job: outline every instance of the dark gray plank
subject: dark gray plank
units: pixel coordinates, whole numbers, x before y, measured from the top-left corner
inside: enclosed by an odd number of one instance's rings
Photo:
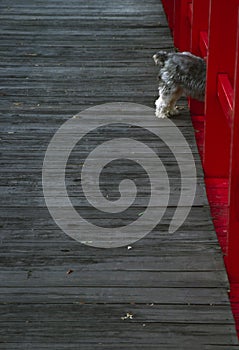
[[[59,309],[59,304],[21,304],[1,305],[1,322],[16,322],[19,313],[22,313],[22,322],[32,320],[33,323],[40,319],[44,322],[76,322],[78,316],[90,323],[93,314],[98,316],[94,319],[95,323],[100,322],[103,318],[105,323],[109,323],[121,321],[121,317],[125,316],[129,311],[133,316],[134,321],[138,323],[156,323],[163,322],[184,324],[186,318],[192,324],[206,323],[215,324],[234,323],[230,311],[226,305],[174,305],[173,309],[171,305],[163,304],[158,305],[153,303],[144,305],[130,304],[123,305],[119,304],[84,304],[82,303],[62,304]],[[64,314],[64,319],[61,318]],[[198,317],[200,313],[200,318]]]
[[[41,302],[46,303],[72,303],[76,302],[91,303],[104,303],[108,304],[123,303],[134,303],[143,304],[147,303],[168,304],[175,304],[218,305],[230,305],[228,301],[228,291],[224,288],[186,288],[175,288],[171,287],[159,288],[153,286],[144,288],[140,287],[99,287],[71,287],[66,284],[64,287],[35,287],[31,288],[27,287],[3,288],[5,287],[0,288],[0,303],[37,303]]]
[[[0,294],[0,348],[6,350],[118,349],[222,349],[236,349],[238,344],[228,297],[228,283],[221,253],[213,227],[204,187],[203,175],[185,98],[180,101],[181,115],[173,119],[189,143],[196,162],[197,174],[197,195],[189,216],[182,227],[174,234],[168,235],[168,227],[176,206],[181,183],[174,158],[147,135],[141,135],[143,141],[160,150],[160,157],[170,172],[172,196],[163,220],[143,239],[129,246],[113,249],[99,249],[86,246],[73,240],[58,228],[52,219],[44,203],[41,180],[42,165],[47,145],[57,129],[69,118],[91,106],[111,102],[133,102],[153,107],[157,92],[157,71],[151,57],[157,49],[174,49],[161,2],[157,0],[90,1],[74,0],[2,0],[0,6],[0,27],[1,83],[0,88],[1,138],[0,219],[1,223]],[[79,190],[79,163],[87,154],[87,146],[80,154],[73,152],[67,171],[67,188],[77,209],[82,210],[91,220],[99,220],[98,215],[82,202],[83,197]],[[136,173],[133,166],[108,167],[103,183],[111,194],[115,187],[114,172],[127,172],[140,181],[143,173]],[[102,134],[96,133],[91,136],[91,143],[103,141],[105,134],[119,137],[121,130],[117,127]],[[190,181],[190,167],[180,145],[176,143],[175,152],[183,163]],[[135,212],[141,214],[145,188],[143,184]],[[143,126],[158,129],[158,119],[148,122],[146,117]],[[129,216],[123,215],[111,224],[129,223]],[[90,121],[82,117],[82,131]],[[94,180],[95,172],[91,172],[89,183]],[[102,220],[109,222],[111,218],[106,214]],[[133,318],[124,319],[128,312]],[[129,136],[133,137],[133,130],[129,130]],[[165,134],[170,134],[170,130],[164,129]],[[102,157],[109,157],[107,151]]]
[[[194,272],[172,271],[133,271],[125,269],[121,271],[112,269],[112,271],[108,270],[88,271],[82,271],[81,268],[77,268],[66,270],[54,268],[50,268],[46,270],[41,270],[37,269],[25,271],[16,271],[12,272],[3,270],[1,277],[1,285],[7,287],[15,287],[16,283],[20,287],[44,287],[49,286],[58,288],[66,284],[69,286],[75,287],[79,286],[86,287],[90,286],[94,287],[103,286],[101,285],[121,288],[124,287],[150,287],[154,284],[154,287],[172,287],[176,288],[189,287],[193,288],[204,287],[214,288],[225,286],[225,275],[224,271],[192,271]]]

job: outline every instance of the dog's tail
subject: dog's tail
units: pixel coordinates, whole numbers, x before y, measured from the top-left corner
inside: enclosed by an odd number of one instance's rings
[[[156,65],[158,65],[162,67],[164,66],[165,62],[168,58],[169,53],[165,51],[160,51],[153,55],[153,58]]]

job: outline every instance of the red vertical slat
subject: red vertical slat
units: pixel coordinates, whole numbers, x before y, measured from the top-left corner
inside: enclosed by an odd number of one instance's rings
[[[170,28],[173,32],[174,24],[174,6],[175,0],[162,0],[162,2],[165,12],[168,22]]]
[[[188,17],[189,11],[190,10],[189,5],[193,2],[189,0],[175,0],[175,15],[174,32],[173,30],[174,38],[174,42],[176,47],[181,51],[189,51],[190,49],[190,36],[191,38],[190,31],[191,33],[190,26],[190,18]]]
[[[209,0],[194,0],[193,3],[193,20],[191,34],[191,52],[196,55],[201,56],[206,56],[205,53],[206,52],[202,53],[200,45],[201,39],[201,32],[205,37],[205,35],[208,31],[209,9]]]
[[[232,119],[232,133],[231,152],[230,167],[229,190],[229,215],[228,238],[228,251],[227,264],[230,281],[233,283],[239,283],[239,22],[237,22],[237,39],[236,62],[235,74],[234,93],[234,109]]]
[[[191,21],[191,30],[190,51],[194,54],[203,57],[207,56],[207,48],[203,55],[200,49],[201,47],[201,33],[207,34],[208,28],[209,6],[209,0],[193,0],[191,7],[192,20]],[[195,123],[198,117],[201,121],[204,114],[204,103],[191,99],[189,99],[189,105],[193,122]]]
[[[217,93],[218,81],[218,73],[226,73],[232,85],[233,84],[236,46],[236,32],[237,14],[235,1],[221,0],[219,4],[218,0],[211,0],[210,12],[209,45],[207,80],[205,131],[204,156],[204,170],[207,177],[228,177],[229,173],[230,136],[230,128],[219,101]]]

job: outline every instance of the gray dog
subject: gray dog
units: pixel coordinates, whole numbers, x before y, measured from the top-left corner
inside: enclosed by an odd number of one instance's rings
[[[169,116],[178,114],[178,111],[175,106],[176,102],[182,95],[202,101],[204,101],[206,77],[206,63],[203,59],[188,52],[183,52],[179,53],[173,52],[169,53],[164,51],[160,51],[153,56],[155,64],[159,66],[159,98],[155,101],[156,109],[156,116],[160,118],[164,118]]]

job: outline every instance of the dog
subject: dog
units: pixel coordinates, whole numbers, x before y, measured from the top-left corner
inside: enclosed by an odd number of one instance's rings
[[[176,106],[175,105],[178,99],[183,95],[200,101],[204,101],[205,94],[206,74],[206,64],[205,60],[188,52],[174,52],[158,51],[153,57],[155,64],[159,66],[159,98],[155,101],[156,109],[155,115],[159,118],[163,118],[179,114]]]

